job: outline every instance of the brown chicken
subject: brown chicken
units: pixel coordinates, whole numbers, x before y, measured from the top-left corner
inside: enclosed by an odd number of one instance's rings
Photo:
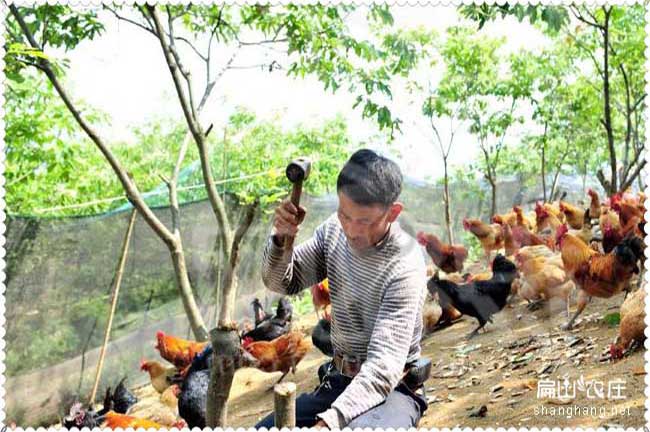
[[[593,237],[593,235],[590,216],[587,210],[584,214],[582,229],[576,230],[569,230],[569,234],[571,234],[583,240],[586,244],[590,244]]]
[[[177,369],[173,366],[166,366],[157,361],[147,361],[142,358],[140,369],[149,373],[151,384],[158,393],[163,393],[171,384],[172,377],[178,373]]]
[[[169,426],[162,425],[153,421],[128,415],[115,413],[114,411],[110,411],[106,414],[105,423],[105,427],[113,429],[120,428],[124,429],[131,428],[135,429],[139,428],[150,429],[150,428],[157,429],[167,429]],[[186,423],[184,421],[180,420],[173,425],[173,427],[182,428],[186,427]]]
[[[607,253],[614,249],[617,245],[621,243],[626,236],[631,235],[636,235],[640,236],[641,234],[639,227],[641,220],[639,217],[632,217],[624,227],[615,228],[606,220],[603,227],[602,236],[603,236],[602,241],[603,251]]]
[[[546,231],[550,231],[551,236],[555,236],[556,231],[559,226],[562,225],[562,222],[552,209],[554,209],[554,207],[548,204],[541,205],[538,201],[535,208],[536,218],[537,233],[539,234]]]
[[[463,219],[463,226],[466,231],[470,231],[473,235],[477,237],[481,244],[486,256],[486,264],[489,265],[490,261],[491,251],[497,251],[504,247],[504,240],[502,230],[500,224],[495,224],[489,225],[477,219]]]
[[[157,343],[155,348],[159,350],[161,357],[173,364],[178,368],[182,369],[190,365],[193,359],[206,348],[208,342],[201,343],[182,339],[170,335],[166,335],[161,331],[157,331]]]
[[[619,333],[615,341],[610,347],[610,354],[613,359],[619,359],[633,350],[635,346],[642,346],[645,340],[645,336],[644,332],[645,328],[645,299],[646,293],[644,287],[642,287],[624,301],[620,310],[620,320]]]
[[[258,369],[262,370],[269,373],[278,371],[283,373],[278,383],[282,381],[289,371],[295,374],[296,366],[304,357],[311,348],[313,344],[308,340],[303,338],[303,336],[300,332],[292,331],[271,341],[263,341],[253,342],[248,338],[243,339],[242,348],[259,361]]]
[[[515,225],[520,226],[525,226],[527,229],[532,231],[536,229],[536,225],[535,220],[525,216],[523,213],[523,209],[519,206],[514,206],[513,211],[516,215],[516,221]]]
[[[567,225],[562,225],[557,231],[557,241],[560,248],[564,268],[575,284],[578,290],[577,303],[577,310],[571,318],[562,328],[566,330],[571,328],[575,320],[583,310],[592,297],[609,298],[622,291],[626,286],[634,273],[638,273],[639,269],[636,264],[638,259],[638,251],[643,250],[642,245],[637,244],[642,240],[627,239],[608,254],[602,254],[595,251],[578,238],[568,233]]]
[[[644,212],[636,206],[634,205],[623,202],[618,205],[614,210],[618,212],[620,219],[621,225],[627,225],[629,221],[635,218],[641,221],[644,217]]]
[[[605,231],[605,226],[610,225],[614,229],[620,229],[621,225],[620,218],[617,212],[604,206],[601,210],[601,214],[599,218],[599,224],[601,233]]]
[[[565,216],[566,221],[571,228],[579,230],[583,227],[583,225],[585,214],[585,210],[581,209],[566,202],[560,200],[559,207],[560,209]]]
[[[513,211],[511,211],[511,212],[503,214],[498,214],[494,215],[491,219],[491,222],[494,223],[501,225],[503,224],[507,224],[511,226],[515,225],[517,221],[517,214]]]
[[[558,261],[542,256],[530,259],[523,259],[518,254],[515,259],[518,268],[520,272],[520,283],[518,289],[519,296],[528,301],[531,309],[537,306],[542,301],[557,298],[564,300],[566,306],[567,318],[569,318],[570,295],[574,285],[562,267],[557,265]]]
[[[311,288],[312,300],[317,317],[317,319],[321,319],[320,313],[325,311],[325,310],[330,303],[330,296],[329,283],[327,278],[322,281]]]
[[[440,320],[443,314],[443,311],[440,305],[436,299],[428,299],[424,304],[422,312],[423,328],[423,337],[433,332],[436,326]]]
[[[589,214],[590,218],[595,219],[599,219],[601,211],[601,207],[600,198],[597,192],[590,188],[587,192],[591,199],[589,210]]]
[[[553,243],[550,238],[544,238],[536,234],[529,231],[527,227],[518,225],[513,227],[507,225],[503,225],[504,244],[506,256],[513,256],[521,247],[530,246],[545,245],[552,249]]]
[[[540,245],[536,246],[521,247],[515,256],[515,259],[520,260],[524,260],[538,257],[542,256],[548,259],[556,258],[560,265],[562,265],[561,256],[559,253],[554,252],[544,245]]]
[[[178,408],[178,397],[181,391],[179,384],[173,384],[164,391],[160,396],[160,402],[166,406],[177,412]]]
[[[453,273],[462,271],[464,263],[468,255],[467,249],[462,245],[452,245],[443,243],[439,238],[432,234],[427,234],[419,231],[416,236],[417,240],[426,250],[436,266],[446,273]]]

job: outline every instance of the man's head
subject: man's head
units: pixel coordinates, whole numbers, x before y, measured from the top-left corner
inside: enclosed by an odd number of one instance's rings
[[[402,204],[396,201],[401,193],[402,175],[396,163],[369,150],[363,149],[354,153],[341,170],[337,182],[337,191],[339,199],[338,216],[350,246],[357,251],[362,251],[380,241],[386,234],[391,223],[396,220],[403,208]]]

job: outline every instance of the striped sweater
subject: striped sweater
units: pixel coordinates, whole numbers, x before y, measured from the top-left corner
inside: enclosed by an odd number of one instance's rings
[[[332,344],[336,352],[359,358],[364,361],[359,372],[328,410],[318,415],[331,428],[343,428],[353,419],[381,403],[400,381],[406,363],[419,359],[422,327],[421,313],[426,291],[426,274],[424,258],[415,240],[401,229],[398,223],[393,223],[387,236],[379,243],[361,255],[350,248],[337,216],[335,213],[316,229],[312,238],[295,248],[290,258],[284,259],[282,249],[270,235],[263,254],[262,277],[267,288],[278,293],[292,295],[328,277],[332,310]]]

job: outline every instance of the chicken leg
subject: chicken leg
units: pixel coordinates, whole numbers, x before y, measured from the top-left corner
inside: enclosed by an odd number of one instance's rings
[[[480,321],[479,324],[479,326],[475,329],[467,336],[467,340],[469,340],[471,339],[478,334],[479,330],[483,328],[486,325],[487,321]]]
[[[570,318],[568,322],[560,326],[560,330],[571,330],[576,319],[582,312],[586,306],[591,300],[592,297],[583,290],[579,290],[577,297],[577,307],[576,311],[572,317]],[[568,311],[568,305],[567,308]]]

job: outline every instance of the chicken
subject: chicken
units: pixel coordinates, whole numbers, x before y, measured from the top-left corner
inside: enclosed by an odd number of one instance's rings
[[[295,374],[296,366],[305,356],[312,346],[311,342],[305,340],[300,332],[292,331],[271,341],[262,341],[254,342],[251,338],[244,339],[242,345],[243,349],[259,361],[258,369],[269,373],[278,371],[283,373],[278,382],[282,381],[290,370]]]
[[[104,408],[110,405],[110,409],[118,413],[127,413],[130,408],[138,402],[138,400],[136,396],[128,390],[124,384],[126,376],[118,383],[111,395],[111,388],[108,386],[106,397],[104,403]]]
[[[202,429],[206,427],[206,416],[207,396],[210,377],[210,369],[195,370],[187,376],[180,387],[180,392],[178,395],[178,411],[181,418],[187,422],[189,428],[197,427]]]
[[[634,346],[642,346],[645,340],[645,336],[644,332],[645,328],[645,298],[646,294],[644,286],[636,291],[633,295],[626,299],[621,306],[620,313],[620,318],[619,333],[615,341],[610,347],[610,354],[613,359],[619,359],[634,349]]]
[[[428,281],[427,288],[432,295],[437,294],[441,302],[445,301],[449,302],[462,313],[472,316],[479,321],[479,326],[468,335],[469,339],[474,337],[480,329],[484,327],[487,322],[492,322],[492,316],[503,309],[511,292],[511,285],[517,274],[517,270],[514,264],[498,253],[492,265],[493,277],[487,281],[477,281],[462,285],[458,285],[450,281],[440,280],[436,275]]]
[[[603,227],[602,236],[603,236],[602,240],[603,252],[608,253],[612,250],[628,235],[641,235],[639,228],[639,224],[642,220],[637,217],[633,217],[626,225],[617,229],[613,228],[611,224],[606,220]]]
[[[593,190],[594,189],[589,189],[587,193],[591,198],[589,210],[589,217],[596,219],[600,217],[601,210],[601,206],[600,199],[598,193]]]
[[[106,414],[104,427],[113,429],[120,428],[124,429],[131,428],[135,429],[139,428],[150,429],[150,428],[157,429],[165,429],[170,427],[168,426],[162,425],[153,421],[146,419],[118,413],[110,411]],[[171,426],[181,428],[186,426],[184,421],[180,421]]]
[[[317,320],[321,318],[320,314],[330,303],[330,298],[329,283],[327,278],[311,287],[312,300],[317,317]]]
[[[171,385],[173,376],[177,374],[177,369],[172,366],[168,367],[157,361],[147,361],[142,359],[140,369],[149,373],[151,384],[158,393],[162,393]]]
[[[599,225],[602,233],[604,230],[604,226],[607,224],[611,225],[611,227],[618,230],[621,226],[620,218],[617,212],[609,208],[601,208],[601,214],[599,218]]]
[[[566,221],[571,228],[578,230],[582,228],[583,226],[585,214],[585,210],[581,209],[566,202],[560,200],[559,207],[563,214],[565,215]]]
[[[433,332],[436,326],[440,320],[443,314],[443,310],[437,300],[431,299],[424,303],[422,312],[423,328],[423,337]]]
[[[507,224],[502,226],[503,232],[505,252],[506,256],[512,256],[522,247],[527,246],[546,245],[550,248],[552,248],[552,241],[529,231],[525,226],[518,226],[511,227]]]
[[[511,212],[504,214],[497,214],[493,216],[492,215],[491,222],[493,223],[501,225],[506,224],[512,226],[516,224],[517,220],[517,216],[516,212],[512,211]]]
[[[629,221],[635,219],[642,220],[644,217],[644,212],[636,206],[634,205],[623,202],[613,209],[618,212],[620,219],[621,225],[627,225]]]
[[[180,388],[178,384],[173,384],[164,391],[160,396],[160,401],[164,405],[170,408],[176,413],[178,409],[178,397],[180,393]]]
[[[439,238],[432,234],[427,234],[422,232],[418,232],[416,238],[420,245],[425,246],[426,252],[432,259],[436,266],[446,273],[452,273],[462,271],[464,263],[468,255],[467,249],[462,245],[452,245],[441,242]]]
[[[157,423],[166,428],[171,428],[178,424],[180,420],[175,393],[178,386],[174,384],[165,390],[158,398],[145,398],[137,403],[129,410],[128,415],[133,417],[146,419],[149,421]]]
[[[595,251],[578,238],[568,233],[567,225],[562,225],[557,231],[557,241],[561,251],[561,255],[565,270],[575,284],[578,290],[577,303],[577,310],[571,318],[562,328],[566,330],[571,328],[575,320],[584,309],[592,296],[603,298],[608,298],[622,291],[628,283],[634,273],[640,272],[636,262],[640,257],[636,255],[643,252],[643,245],[638,237],[626,239],[608,254],[602,254]]]
[[[562,264],[560,255],[554,252],[545,245],[540,245],[536,246],[529,246],[520,248],[516,255],[516,259],[520,260],[524,260],[538,257],[542,256],[548,258],[558,257],[560,265]]]
[[[188,367],[181,371],[180,376],[183,380],[191,373],[195,371],[211,369],[214,357],[213,354],[214,353],[211,343],[205,349],[194,358],[192,362]]]
[[[183,339],[174,336],[168,335],[161,331],[157,331],[157,343],[155,348],[159,350],[161,357],[173,364],[180,369],[187,367],[192,361],[196,355],[202,351],[207,346],[208,342],[196,342]]]
[[[74,427],[80,429],[84,427],[95,428],[100,426],[107,411],[102,410],[97,412],[91,407],[84,409],[82,403],[76,401],[71,407],[67,416],[64,417],[62,423],[63,427],[70,429]]]
[[[524,216],[522,206],[514,206],[513,209],[516,215],[516,221],[515,225],[519,226],[523,226],[532,231],[536,229],[536,225],[535,220]]]
[[[539,303],[532,301],[547,300],[554,298],[560,298],[565,301],[566,306],[567,318],[569,318],[569,298],[574,285],[564,270],[562,266],[558,266],[551,258],[547,258],[542,256],[530,259],[522,259],[518,254],[515,259],[521,275],[517,294],[524,299],[528,301],[531,308]]]
[[[541,205],[548,213],[558,218],[563,224],[565,221],[565,216],[561,210],[560,211],[559,203],[557,204],[549,203],[545,203]],[[563,194],[561,200],[566,195],[564,194]]]
[[[326,308],[323,319],[321,318],[313,329],[311,334],[312,344],[326,356],[333,357],[333,348],[331,340],[331,317]]]
[[[255,341],[270,341],[289,332],[291,328],[292,314],[293,308],[288,298],[284,297],[279,300],[275,315],[269,319],[262,322],[256,327],[242,335],[242,339],[249,338]]]
[[[558,216],[550,209],[554,209],[554,207],[547,204],[542,205],[538,202],[535,207],[537,232],[538,234],[546,231],[550,230],[552,236],[554,236],[557,229],[562,223]]]
[[[569,234],[573,235],[583,240],[586,244],[590,244],[593,237],[590,214],[589,209],[584,213],[582,229],[576,230],[568,230]]]
[[[497,224],[488,225],[477,219],[463,219],[463,226],[466,231],[470,231],[473,235],[477,237],[481,244],[486,256],[487,263],[489,264],[491,252],[496,251],[504,247],[504,240],[501,226]]]

